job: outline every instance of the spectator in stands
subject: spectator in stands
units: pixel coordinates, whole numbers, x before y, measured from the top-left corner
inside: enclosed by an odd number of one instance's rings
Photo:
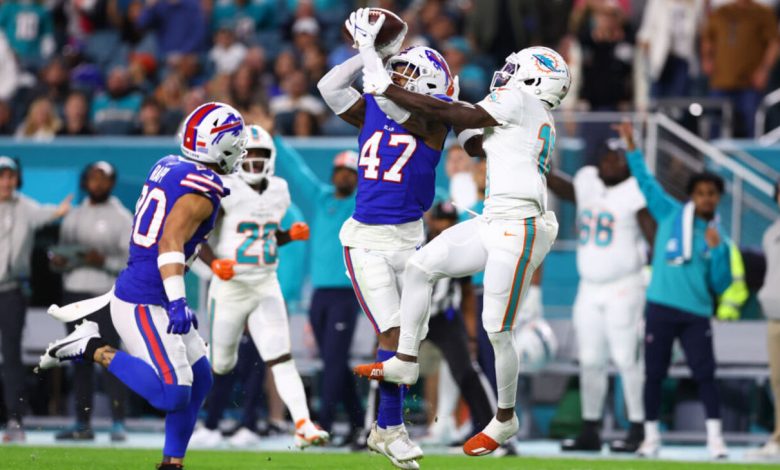
[[[259,77],[253,74],[249,66],[243,65],[232,75],[230,82],[230,102],[242,114],[256,103],[263,101],[262,89],[259,85]]]
[[[142,95],[131,88],[130,77],[128,70],[122,66],[113,68],[108,77],[106,91],[96,96],[92,103],[91,115],[95,130],[98,134],[111,135],[128,135],[132,133],[142,101]]]
[[[128,68],[131,78],[132,87],[146,94],[151,94],[154,90],[154,82],[157,63],[155,58],[152,54],[144,52],[136,52],[131,54],[130,53]]]
[[[475,163],[468,154],[460,145],[454,144],[447,149],[445,163],[445,169],[449,182],[449,186],[450,198],[461,213],[472,206],[478,201],[477,186],[476,180],[474,176],[474,169]]]
[[[357,185],[357,152],[345,151],[335,156],[330,184],[323,183],[312,171],[300,155],[277,136],[275,142],[278,151],[277,166],[279,175],[287,180],[296,203],[300,206],[311,226],[310,263],[311,284],[314,289],[309,316],[323,363],[319,418],[320,425],[327,431],[331,431],[338,404],[343,404],[352,429],[351,438],[353,442],[358,438],[363,422],[363,412],[354,377],[348,364],[351,344],[359,312],[359,305],[343,267],[343,251],[339,238],[340,227],[353,213],[355,205],[355,192]]]
[[[278,54],[274,63],[274,84],[268,91],[269,98],[273,98],[284,93],[283,86],[284,83],[287,78],[298,69],[298,65],[296,57],[293,51],[288,49],[282,51]]]
[[[177,56],[193,54],[197,55],[206,51],[208,27],[201,0],[156,0],[155,1],[147,3],[137,20],[137,27],[144,29],[152,30],[156,36],[158,49],[160,57],[166,61]]]
[[[155,99],[150,97],[144,100],[141,107],[136,125],[136,134],[143,136],[159,136],[174,133],[176,129],[165,129],[163,123],[163,110],[161,106]]]
[[[243,42],[248,42],[252,40],[255,33],[259,28],[273,23],[275,13],[275,2],[267,0],[222,0],[214,3],[214,5],[211,16],[212,26],[212,30],[216,31],[226,20],[236,25],[233,30],[238,38]]]
[[[221,25],[215,34],[214,39],[214,45],[209,53],[209,59],[215,68],[214,72],[219,75],[230,75],[236,71],[243,61],[247,53],[247,47],[236,40],[236,36],[234,32],[235,24],[225,22]]]
[[[0,135],[11,135],[15,132],[13,125],[13,116],[10,104],[6,101],[0,100]]]
[[[0,100],[10,100],[15,94],[19,85],[20,74],[19,69],[14,52],[11,48],[4,34],[0,34]]]
[[[55,270],[63,272],[63,305],[98,296],[112,289],[117,275],[125,266],[127,261],[132,215],[112,193],[117,177],[114,167],[106,161],[98,161],[88,165],[82,173],[81,186],[87,197],[64,218],[60,230],[59,245],[51,250],[50,261]],[[75,365],[73,394],[75,403],[76,422],[74,426],[56,434],[56,440],[94,440],[94,432],[91,426],[94,390],[94,364],[85,362]],[[122,441],[126,439],[124,423],[127,389],[116,377],[105,371],[100,371],[110,400],[113,423],[110,436],[112,442]],[[111,346],[119,348],[120,338],[112,323],[109,308],[106,306],[90,316],[90,320],[98,323],[101,335]],[[68,332],[73,332],[77,322],[67,323]]]
[[[156,101],[163,107],[164,111],[163,121],[165,129],[177,129],[180,123],[188,113],[185,109],[189,109],[184,105],[185,97],[188,91],[185,85],[178,75],[174,74],[169,74],[158,86],[153,95]],[[191,110],[206,101],[205,96],[200,95],[198,98],[197,104]]]
[[[305,17],[295,21],[292,28],[292,41],[295,48],[299,53],[303,53],[312,47],[316,47],[319,41],[320,27],[316,19],[312,17]]]
[[[15,135],[16,137],[37,140],[49,140],[53,138],[61,128],[62,124],[51,102],[48,98],[43,97],[35,99],[30,106],[27,115],[21,124],[17,129]]]
[[[41,71],[40,76],[40,80],[34,92],[35,96],[48,98],[55,107],[58,112],[61,112],[70,90],[70,82],[69,71],[63,59],[56,56],[46,64]]]
[[[319,123],[316,116],[306,111],[299,111],[295,113],[291,135],[298,137],[308,137],[315,136],[320,134]]]
[[[682,204],[670,196],[649,172],[641,151],[634,145],[632,125],[627,122],[617,126],[626,145],[628,166],[646,200],[648,209],[658,225],[655,237],[652,262],[653,274],[647,293],[645,340],[645,385],[644,390],[645,420],[645,439],[637,452],[642,456],[657,456],[661,443],[659,423],[662,383],[668,374],[674,341],[679,339],[693,377],[698,385],[699,395],[705,407],[708,450],[712,458],[725,458],[728,453],[722,434],[720,415],[720,401],[715,380],[715,365],[711,321],[716,305],[716,297],[722,294],[732,282],[729,243],[717,221],[716,210],[724,189],[724,182],[719,176],[706,172],[692,175],[687,185],[688,203]]]
[[[316,83],[328,72],[327,63],[327,57],[322,47],[318,45],[316,45],[306,49],[303,54],[302,61],[302,65],[308,79],[308,83],[311,84],[310,91],[315,93],[316,87]]]
[[[472,102],[476,102],[483,98],[489,85],[488,78],[483,68],[470,62],[470,57],[474,54],[467,40],[462,37],[454,37],[445,43],[442,52],[446,61],[450,68],[452,75],[459,77],[460,93],[459,98],[464,101]]]
[[[8,416],[3,442],[21,442],[25,440],[22,418],[25,411],[26,393],[24,393],[24,370],[21,360],[21,342],[26,313],[26,302],[21,286],[25,279],[29,277],[30,266],[35,230],[65,215],[70,209],[70,195],[57,206],[47,205],[43,206],[18,192],[21,185],[21,168],[16,160],[5,156],[0,156],[0,313],[0,342],[2,346],[2,374],[4,401]]]
[[[64,124],[57,134],[61,136],[84,136],[93,134],[89,121],[89,103],[86,95],[81,92],[71,92],[65,102],[63,113],[64,115]]]
[[[277,117],[277,127],[283,130],[283,133],[289,134],[293,126],[291,124],[295,117],[296,113],[303,111],[315,116],[318,121],[324,117],[325,107],[322,101],[310,93],[306,76],[303,72],[296,70],[286,77],[282,85],[285,93],[279,96],[272,98],[269,105],[271,112]]]
[[[732,102],[736,112],[735,127],[735,137],[752,137],[754,133],[754,123],[755,115],[768,82],[769,74],[777,59],[778,53],[778,32],[777,19],[772,9],[751,0],[736,0],[713,11],[707,19],[701,38],[701,49],[702,71],[710,80],[711,96],[724,98]]]
[[[774,431],[769,440],[761,448],[749,453],[750,456],[758,458],[776,459],[780,458],[780,289],[777,288],[780,284],[780,219],[777,219],[767,230],[764,234],[762,243],[766,262],[766,271],[763,286],[757,295],[763,312],[768,321],[767,330],[767,339],[770,373],[770,380],[774,403],[775,416],[774,421],[775,426]],[[780,206],[780,180],[775,185],[775,202]]]
[[[646,55],[649,65],[649,72],[652,82],[652,95],[657,98],[672,97],[681,97],[689,95],[693,76],[698,67],[696,48],[698,29],[704,9],[704,0],[649,0],[645,7],[641,27],[637,34],[638,45]]]
[[[4,32],[11,47],[16,54],[23,68],[28,69],[35,69],[54,52],[55,46],[52,17],[42,2],[22,0],[7,0],[0,7],[0,30]]]
[[[524,0],[506,0],[504,1],[473,1],[473,9],[466,17],[468,36],[473,38],[474,43],[479,50],[490,54],[496,63],[503,63],[504,58],[513,52],[520,50],[534,43],[537,32],[527,26],[535,24],[536,6],[534,1]]]

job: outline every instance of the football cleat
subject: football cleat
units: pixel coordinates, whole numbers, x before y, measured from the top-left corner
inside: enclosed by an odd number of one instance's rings
[[[711,458],[715,460],[722,460],[728,458],[728,449],[725,442],[722,437],[719,436],[708,439],[707,444],[707,448]]]
[[[241,427],[235,434],[228,439],[228,443],[233,447],[251,447],[259,445],[261,443],[261,439],[259,435],[245,427]]]
[[[218,429],[211,430],[202,425],[193,433],[188,444],[192,447],[205,448],[210,448],[217,447],[221,444],[223,439],[222,434]]]
[[[657,458],[660,452],[661,444],[660,439],[656,438],[645,437],[644,441],[642,443],[636,452],[637,456],[645,458]]]
[[[68,361],[81,362],[85,360],[84,355],[88,342],[93,338],[100,338],[98,323],[86,320],[80,324],[66,337],[49,344],[48,348],[40,358],[38,369],[47,369],[59,366],[63,363]]]
[[[393,357],[383,362],[377,362],[369,364],[364,364],[356,366],[353,370],[355,374],[369,379],[401,384],[412,385],[416,383],[419,375],[419,363],[403,361],[395,357]]]
[[[625,439],[618,439],[611,442],[609,446],[611,452],[622,453],[635,453],[644,439],[644,428],[643,423],[631,423],[628,433]]]
[[[575,439],[564,439],[561,443],[561,450],[565,452],[573,451],[578,452],[596,452],[601,451],[602,446],[602,442],[599,434],[598,423],[591,421],[584,421],[580,432]]]
[[[422,450],[411,441],[402,425],[400,429],[388,432],[379,428],[375,422],[372,427],[366,442],[367,446],[370,450],[388,458],[393,465],[397,468],[407,470],[416,470],[420,468],[416,460],[423,457]],[[410,459],[408,460],[400,461],[398,457]],[[393,453],[393,449],[401,455],[397,456]],[[392,439],[389,445],[387,439]]]
[[[295,442],[296,447],[301,448],[305,448],[312,445],[319,446],[325,445],[329,439],[329,433],[325,431],[308,419],[301,419],[296,423]]]
[[[745,456],[751,459],[774,460],[780,460],[780,443],[773,440],[768,440],[762,447],[745,452]]]
[[[61,431],[55,435],[55,440],[90,441],[95,439],[95,435],[93,430],[89,427],[74,426],[74,427]]]
[[[496,450],[519,431],[519,422],[516,415],[511,420],[504,422],[500,422],[494,417],[484,430],[471,438],[463,445],[463,450],[467,455],[474,456],[482,456],[490,454]]]
[[[156,468],[158,470],[180,470],[184,469],[184,468],[183,464],[178,463],[166,462],[162,462],[158,464],[157,463]]]
[[[7,423],[5,431],[3,435],[2,442],[5,443],[21,443],[25,442],[26,438],[25,432],[23,427],[20,422],[14,419],[9,419]]]

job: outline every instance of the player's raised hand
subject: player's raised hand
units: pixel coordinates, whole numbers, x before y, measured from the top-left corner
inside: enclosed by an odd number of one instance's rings
[[[353,38],[353,47],[360,49],[368,47],[373,48],[375,44],[376,38],[385,20],[385,15],[381,13],[373,24],[370,21],[370,8],[361,8],[351,13],[345,24],[347,30]]]
[[[214,259],[211,264],[211,268],[213,273],[222,280],[227,281],[234,277],[235,273],[234,268],[236,261],[231,259]]]
[[[290,239],[294,241],[298,241],[299,240],[304,241],[310,239],[310,229],[308,225],[304,222],[294,222],[289,230]]]
[[[188,333],[193,325],[197,330],[198,326],[197,318],[194,313],[188,306],[185,298],[181,298],[168,303],[167,307],[167,311],[169,318],[169,324],[166,331],[170,334],[184,335]]]
[[[53,215],[53,218],[58,218],[62,217],[68,213],[72,207],[72,201],[74,195],[70,194],[63,199],[57,207]]]
[[[619,124],[612,125],[612,128],[617,131],[621,138],[624,142],[626,146],[626,149],[630,152],[635,150],[636,148],[634,137],[634,131],[633,126],[630,121],[624,121]]]

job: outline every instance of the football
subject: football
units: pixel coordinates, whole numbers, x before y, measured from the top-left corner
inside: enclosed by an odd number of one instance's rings
[[[405,23],[398,15],[388,10],[380,8],[371,8],[369,14],[370,22],[373,24],[382,13],[386,16],[385,21],[377,37],[375,46],[379,48],[391,42],[398,37],[404,29]],[[347,29],[345,24],[342,28],[342,33],[346,40],[353,40]]]

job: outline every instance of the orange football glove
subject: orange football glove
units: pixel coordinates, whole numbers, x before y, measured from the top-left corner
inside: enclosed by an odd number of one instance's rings
[[[294,222],[289,230],[290,239],[294,241],[303,240],[308,240],[310,236],[310,231],[309,227],[306,223],[302,222]]]
[[[221,279],[226,281],[231,279],[235,275],[234,268],[236,261],[229,259],[214,259],[211,264],[211,268],[214,274]]]

